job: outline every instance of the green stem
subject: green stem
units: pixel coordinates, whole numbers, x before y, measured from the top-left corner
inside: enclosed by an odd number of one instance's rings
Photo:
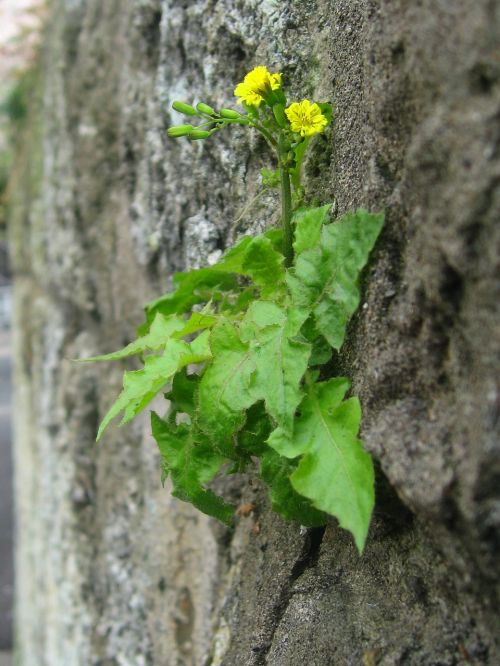
[[[292,213],[292,199],[291,192],[290,175],[287,167],[280,165],[281,191],[282,218],[283,236],[283,252],[285,259],[285,267],[289,267],[292,265],[294,256],[293,245],[293,236],[291,223]]]
[[[279,147],[276,141],[270,133],[263,127],[258,123],[252,120],[250,120],[250,124],[262,134],[275,149]]]

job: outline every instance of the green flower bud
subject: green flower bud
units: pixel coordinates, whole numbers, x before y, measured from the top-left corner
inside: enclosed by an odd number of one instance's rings
[[[284,109],[284,105],[280,103],[273,105],[272,110],[277,123],[279,127],[284,128],[287,122]]]
[[[206,114],[211,116],[216,115],[216,111],[211,107],[203,102],[199,102],[196,107],[199,112]]]
[[[193,129],[189,134],[189,138],[193,140],[196,140],[205,139],[211,136],[211,131],[199,130]]]
[[[198,113],[195,108],[190,105],[180,101],[174,101],[172,104],[172,108],[177,111],[185,115],[195,116],[199,114]]]
[[[168,136],[175,138],[189,135],[194,128],[192,125],[182,125],[170,127],[167,131]]]
[[[221,117],[229,119],[237,119],[241,118],[241,114],[240,113],[236,111],[231,109],[223,108],[220,112]]]

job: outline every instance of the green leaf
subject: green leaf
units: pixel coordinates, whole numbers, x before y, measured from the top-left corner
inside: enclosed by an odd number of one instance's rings
[[[217,265],[219,269],[225,270],[249,277],[259,286],[263,297],[274,292],[278,286],[284,282],[285,275],[283,254],[276,251],[271,240],[264,236],[258,236],[253,238],[247,237],[232,249],[228,251]]]
[[[173,377],[171,390],[165,394],[165,398],[170,401],[169,419],[179,413],[187,414],[193,419],[195,415],[196,405],[196,397],[200,379],[199,375],[194,374],[188,375],[185,367]]]
[[[234,317],[246,311],[251,303],[259,297],[255,286],[246,288],[242,288],[239,293],[232,292],[225,295],[222,299],[220,304],[219,311],[223,316]]]
[[[171,336],[175,339],[180,339],[202,330],[204,330],[213,327],[217,321],[217,316],[206,312],[193,312],[191,316],[188,320],[183,322],[184,326],[180,329],[175,331]]]
[[[163,355],[159,356],[149,356],[145,360],[143,369],[124,373],[123,384],[123,390],[102,421],[97,434],[97,442],[111,421],[123,411],[122,424],[128,422],[141,412],[173,376],[177,371],[190,364],[203,362],[211,357],[208,341],[209,331],[205,331],[191,343],[176,340],[171,338],[167,342]]]
[[[217,292],[239,291],[238,275],[249,277],[261,290],[263,297],[273,293],[284,283],[285,275],[282,255],[275,247],[274,239],[262,235],[254,238],[245,237],[225,254],[218,263],[212,266],[183,273],[177,273],[174,277],[174,291],[146,305],[147,324],[140,329],[140,333],[147,333],[157,313],[164,315],[181,314],[189,312],[194,305],[211,301]]]
[[[214,450],[206,436],[195,428],[182,424],[176,427],[162,420],[156,413],[151,413],[152,432],[160,450],[164,473],[171,476],[173,487],[173,495],[183,501],[190,502],[201,511],[220,520],[226,524],[230,523],[234,512],[234,507],[227,504],[210,490],[204,487],[227,461]]]
[[[261,457],[263,453],[269,450],[266,441],[272,429],[269,417],[266,412],[262,400],[251,406],[246,413],[246,420],[244,426],[237,436],[237,450],[249,461],[252,456]]]
[[[344,378],[336,378],[326,382],[309,384],[307,395],[300,407],[300,415],[296,420],[293,436],[286,451],[281,452],[288,457],[302,456],[296,469],[291,476],[291,483],[297,492],[310,499],[315,507],[337,517],[341,526],[352,533],[359,551],[363,551],[374,503],[374,474],[372,461],[357,436],[360,424],[361,412],[358,398],[343,400],[350,382]]]
[[[306,370],[311,346],[297,337],[308,312],[296,309],[286,310],[269,301],[256,301],[249,308],[239,327],[227,321],[222,322],[213,329],[210,342],[213,360],[201,380],[199,396],[201,425],[212,438],[228,437],[241,428],[244,422],[243,411],[256,402],[263,400],[268,414],[288,432],[292,427],[295,411],[302,398],[301,380]]]
[[[292,181],[293,186],[295,190],[299,189],[301,186],[301,168],[304,157],[311,139],[311,137],[305,137],[298,143],[294,149],[294,153],[295,163],[294,167],[290,169],[290,173]]]
[[[313,507],[310,501],[297,493],[291,485],[290,476],[296,468],[297,464],[279,455],[268,447],[261,458],[261,476],[269,488],[271,501],[273,510],[279,513],[289,520],[294,520],[307,527],[316,527],[326,524],[326,515]]]
[[[182,273],[175,274],[173,279],[175,290],[146,305],[145,309],[146,313],[147,325],[140,328],[140,332],[147,332],[158,312],[165,316],[175,314],[181,315],[190,311],[193,305],[209,302],[212,298],[214,291],[224,292],[238,289],[238,282],[236,276],[223,271],[215,270],[215,266]]]
[[[254,401],[263,400],[268,414],[279,424],[287,430],[292,428],[295,411],[302,398],[303,393],[300,385],[308,364],[311,349],[311,345],[297,337],[301,327],[307,317],[307,311],[291,308],[287,310],[272,302],[258,301],[251,305],[241,324],[241,338],[250,344],[252,359],[255,365],[255,373],[252,389]]]
[[[221,318],[220,322],[215,326],[211,333],[210,344],[213,360],[206,370],[201,380],[199,390],[199,409],[200,425],[213,440],[226,440],[244,425],[245,417],[243,411],[252,405],[254,400],[250,390],[251,381],[255,368],[248,344],[241,341],[238,330],[235,325],[228,320]]]
[[[272,228],[265,232],[263,236],[271,241],[271,244],[274,250],[279,253],[282,253],[283,237],[283,230],[280,228]]]
[[[198,313],[194,313],[187,321],[177,315],[164,316],[158,311],[152,323],[148,334],[132,342],[124,348],[118,351],[103,355],[82,359],[86,362],[119,360],[132,355],[158,350],[164,347],[170,338],[179,339],[193,333],[213,326],[216,321],[216,317],[210,314]]]
[[[333,117],[333,108],[331,104],[329,103],[318,103],[318,105],[323,115],[326,117],[328,125],[327,126],[331,124]]]
[[[307,319],[302,328],[301,332],[305,339],[312,344],[311,355],[309,361],[309,367],[318,366],[327,363],[332,358],[332,347],[323,336],[318,331],[313,317],[312,316]]]
[[[295,239],[293,245],[296,255],[319,245],[322,226],[329,221],[329,215],[332,205],[328,204],[317,208],[303,208],[296,211],[293,216],[292,223],[295,224]]]
[[[323,365],[329,362],[332,357],[332,348],[323,336],[317,337],[312,344],[311,358],[310,356],[309,366],[312,367],[316,366]]]
[[[311,308],[315,318],[318,330],[335,349],[339,350],[344,340],[346,328],[349,320],[359,305],[360,295],[358,285],[359,275],[366,263],[383,225],[384,213],[372,214],[362,210],[352,213],[347,213],[337,222],[323,227],[319,247],[307,249],[297,255],[295,266],[287,275],[287,281],[294,303],[300,306]]]

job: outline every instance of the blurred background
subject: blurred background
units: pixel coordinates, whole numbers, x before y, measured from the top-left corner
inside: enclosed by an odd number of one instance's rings
[[[9,263],[6,228],[7,204],[7,187],[15,151],[19,144],[23,121],[27,111],[27,100],[42,22],[45,14],[45,3],[34,0],[0,0],[0,666],[8,666],[11,662],[11,655],[13,644],[14,566],[13,562],[14,530],[11,402],[11,339],[10,335],[12,294],[11,275]]]

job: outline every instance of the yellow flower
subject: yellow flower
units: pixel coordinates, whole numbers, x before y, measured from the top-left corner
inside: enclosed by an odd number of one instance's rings
[[[292,131],[299,134],[303,137],[307,137],[322,132],[328,124],[327,118],[323,115],[319,106],[317,103],[311,103],[306,99],[301,102],[292,103],[285,111],[286,114],[291,124]]]
[[[252,106],[259,106],[271,92],[280,88],[282,83],[282,77],[280,73],[276,73],[272,74],[268,72],[267,68],[263,66],[257,66],[245,76],[243,81],[237,85],[234,91],[234,95],[240,98],[239,103],[244,102]]]

